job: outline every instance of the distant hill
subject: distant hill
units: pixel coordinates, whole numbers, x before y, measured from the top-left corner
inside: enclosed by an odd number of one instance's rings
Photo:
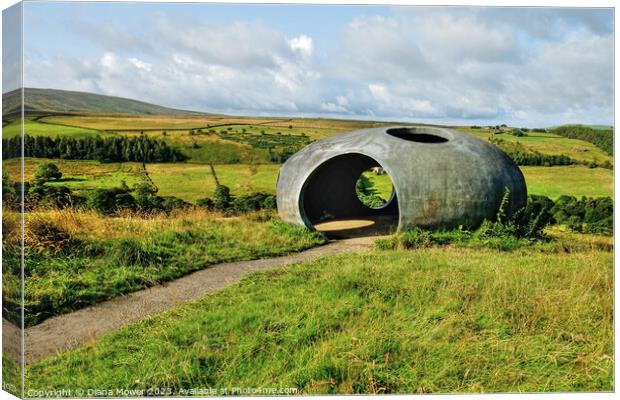
[[[24,96],[24,110],[28,113],[81,113],[147,115],[199,115],[204,113],[195,112],[169,108],[132,99],[82,92],[51,89],[26,88]],[[2,112],[4,116],[20,111],[20,92],[16,90],[3,94],[3,101]]]

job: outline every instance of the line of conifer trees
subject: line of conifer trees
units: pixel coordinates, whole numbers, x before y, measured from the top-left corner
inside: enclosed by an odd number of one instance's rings
[[[184,161],[188,158],[178,149],[171,147],[163,141],[149,138],[145,136],[135,137],[91,137],[83,138],[31,136],[24,135],[24,156],[29,157],[64,159],[87,160],[98,160],[104,162],[175,162]],[[12,138],[2,140],[2,159],[21,157],[21,137],[17,136]]]

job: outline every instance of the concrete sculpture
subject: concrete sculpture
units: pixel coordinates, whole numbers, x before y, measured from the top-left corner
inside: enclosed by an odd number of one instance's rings
[[[506,186],[511,194],[507,212],[514,212],[526,203],[526,187],[523,175],[515,163],[501,151],[491,144],[468,134],[445,128],[420,126],[396,126],[359,130],[312,143],[288,159],[281,168],[277,184],[277,204],[279,214],[283,220],[313,229],[316,224],[329,220],[350,219],[381,216],[393,218],[398,229],[403,230],[416,226],[426,228],[466,226],[475,227],[486,218],[493,218],[498,210]],[[355,185],[361,173],[373,167],[381,167],[391,178],[393,185],[393,196],[382,208],[368,208],[357,198]]]

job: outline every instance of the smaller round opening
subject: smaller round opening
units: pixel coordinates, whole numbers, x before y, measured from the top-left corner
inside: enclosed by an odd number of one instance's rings
[[[365,171],[360,175],[356,182],[355,189],[357,197],[364,205],[372,209],[378,209],[382,208],[392,199],[394,190],[392,182],[389,176],[382,167],[376,166]]]
[[[415,128],[393,128],[386,131],[389,135],[405,140],[414,142],[423,143],[444,143],[448,141],[446,138],[433,134],[426,132],[421,132]]]

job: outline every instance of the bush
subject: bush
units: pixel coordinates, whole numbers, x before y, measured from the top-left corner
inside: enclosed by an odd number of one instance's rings
[[[126,193],[121,192],[119,189],[94,189],[87,198],[86,205],[89,208],[102,214],[110,214],[118,210],[117,199],[117,195],[119,198],[118,202],[122,204],[126,199]]]
[[[594,198],[590,198],[582,197],[580,200],[572,196],[563,195],[557,200],[551,210],[553,217],[555,223],[566,225],[570,229],[578,232],[597,233],[609,235],[613,234],[613,201],[610,197]]]
[[[179,198],[172,196],[163,196],[161,201],[160,206],[163,211],[170,212],[177,209],[185,209],[191,207],[191,204]]]
[[[252,193],[254,194],[242,195],[237,197],[233,200],[231,204],[231,208],[235,211],[240,212],[248,212],[257,211],[263,209],[275,209],[276,205],[275,196],[262,193]]]
[[[203,198],[196,201],[197,206],[206,208],[210,210],[214,209],[214,203],[212,199],[208,198]]]
[[[552,222],[552,209],[554,205],[552,200],[545,196],[530,195],[525,207],[519,210],[511,217],[510,222],[514,228],[514,236],[522,238],[537,238],[543,236],[543,229]]]
[[[44,163],[39,165],[37,170],[34,175],[35,180],[39,182],[46,182],[52,180],[56,180],[61,178],[62,174],[56,165],[52,163]]]
[[[156,194],[158,189],[152,185],[144,183],[135,186],[133,192],[133,196],[135,200],[136,206],[139,210],[144,211],[149,211],[158,209],[161,205],[161,199]]]
[[[231,203],[232,199],[231,200],[230,190],[227,186],[223,185],[218,185],[215,190],[214,195],[213,201],[213,205],[216,210],[224,211],[228,209]]]
[[[292,147],[288,147],[286,148],[285,148],[279,152],[270,152],[269,155],[269,161],[276,163],[283,163],[286,161],[299,150],[297,149]]]
[[[36,182],[31,185],[25,185],[25,190],[26,195],[25,200],[25,205],[26,209],[30,210],[36,207],[50,207],[63,208],[71,206],[80,206],[84,201],[84,199],[72,193],[68,187],[62,186],[50,186],[40,182]]]

